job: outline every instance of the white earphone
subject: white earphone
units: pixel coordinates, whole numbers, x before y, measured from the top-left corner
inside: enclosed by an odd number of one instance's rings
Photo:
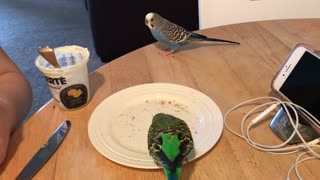
[[[282,155],[295,153],[298,152],[303,151],[296,159],[295,163],[291,167],[288,172],[287,176],[287,180],[289,180],[291,171],[294,169],[296,174],[299,179],[303,179],[302,178],[299,173],[297,168],[298,164],[304,161],[314,159],[320,159],[320,150],[315,150],[315,148],[320,148],[319,141],[320,143],[320,137],[308,142],[305,141],[301,134],[298,130],[299,120],[297,109],[301,110],[311,118],[316,123],[320,124],[318,120],[306,110],[300,106],[291,102],[287,101],[283,101],[275,97],[270,97],[266,96],[252,99],[241,103],[237,105],[232,108],[225,114],[224,119],[224,125],[230,132],[243,139],[251,146],[256,149],[267,152],[275,154],[282,154]],[[250,135],[250,131],[255,125],[266,117],[270,113],[280,105],[282,105],[294,129],[294,131],[288,139],[284,142],[280,144],[276,145],[264,145],[253,141]],[[227,122],[227,118],[230,113],[239,108],[243,106],[249,105],[259,100],[269,100],[269,102],[264,103],[257,106],[248,111],[243,118],[240,127],[240,133],[237,132],[231,129]],[[247,127],[245,129],[245,123],[248,118],[259,109],[266,106],[270,106],[257,116],[253,118]],[[296,134],[302,142],[301,144],[290,146],[289,147],[287,143],[291,141]],[[291,108],[294,114],[294,119],[289,112],[288,107]],[[313,156],[301,159],[305,154],[310,154]]]

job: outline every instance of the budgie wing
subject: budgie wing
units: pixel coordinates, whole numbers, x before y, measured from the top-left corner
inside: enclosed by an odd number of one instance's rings
[[[168,39],[168,41],[174,44],[177,44],[186,42],[186,41],[191,34],[191,32],[182,27],[170,22],[167,22],[165,26],[164,25],[160,32],[160,33]]]

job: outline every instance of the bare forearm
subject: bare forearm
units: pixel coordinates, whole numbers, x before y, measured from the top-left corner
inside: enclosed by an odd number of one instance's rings
[[[0,76],[0,85],[1,83],[0,92],[0,108],[3,113],[0,118],[0,123],[8,123],[11,131],[13,130],[17,123],[25,117],[28,112],[31,105],[32,97],[31,93],[31,89],[27,80],[23,76],[20,72],[9,72]]]
[[[22,120],[26,115],[31,105],[32,99],[32,95],[31,88],[27,80],[18,68],[10,59],[0,47],[0,165],[4,159],[6,155],[7,147],[9,142],[10,134],[15,128],[18,122]]]
[[[29,83],[17,66],[14,64],[4,51],[0,47],[0,108],[7,116],[1,115],[0,118],[0,123],[5,123],[2,121],[9,121],[10,126],[10,130],[13,130],[18,121],[23,119],[27,113],[31,105],[32,97],[31,87],[30,87]]]

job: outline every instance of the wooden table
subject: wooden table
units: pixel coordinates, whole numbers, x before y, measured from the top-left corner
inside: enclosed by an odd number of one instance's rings
[[[141,48],[115,60],[94,71],[90,76],[90,81],[93,93],[92,99],[86,107],[73,111],[63,111],[58,108],[53,101],[49,102],[35,114],[20,128],[12,135],[8,154],[4,163],[0,168],[1,180],[13,179],[27,163],[39,148],[50,136],[55,129],[62,121],[69,119],[72,123],[72,127],[67,137],[56,152],[36,175],[33,179],[166,179],[162,170],[148,170],[129,168],[115,163],[102,156],[91,144],[88,135],[88,121],[92,112],[107,97],[123,89],[140,84],[156,82],[174,83],[187,86],[198,90],[212,98],[220,108],[223,114],[236,104],[255,97],[272,95],[270,85],[272,79],[290,51],[297,44],[303,42],[320,49],[320,19],[310,19],[308,20],[282,20],[246,23],[206,29],[200,32],[204,35],[241,42],[241,45],[212,45],[208,43],[188,45],[172,56],[159,55],[159,49],[153,44]],[[295,154],[286,156],[270,154],[253,149],[242,140],[224,129],[221,137],[217,144],[210,151],[200,158],[185,165],[182,171],[181,179],[284,179],[290,167],[296,158]],[[278,143],[282,142],[271,132],[267,122],[252,132],[259,142]],[[318,169],[320,164],[318,160],[304,163],[299,166],[300,172],[305,179],[320,179],[320,173]],[[239,122],[248,109],[244,108],[233,113],[229,119],[230,126],[239,130]]]

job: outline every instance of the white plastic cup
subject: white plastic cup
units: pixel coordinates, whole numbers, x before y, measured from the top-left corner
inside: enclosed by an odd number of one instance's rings
[[[49,87],[53,97],[58,106],[59,107],[64,110],[72,110],[80,108],[86,105],[90,100],[90,89],[89,84],[87,62],[88,62],[90,53],[87,49],[79,46],[64,46],[62,47],[54,48],[55,54],[57,58],[59,64],[61,68],[55,68],[40,55],[36,58],[35,63],[37,67],[44,75]]]

